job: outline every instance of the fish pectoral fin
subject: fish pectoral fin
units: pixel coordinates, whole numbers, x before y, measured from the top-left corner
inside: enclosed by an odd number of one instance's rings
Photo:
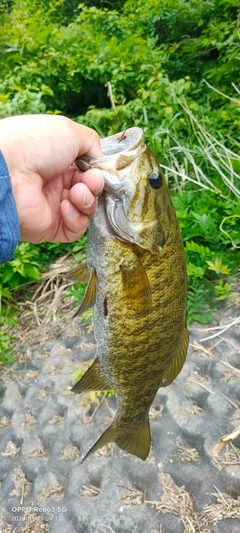
[[[96,282],[97,278],[96,271],[94,268],[91,273],[91,276],[84,296],[82,302],[80,306],[76,312],[73,317],[74,319],[77,315],[81,314],[89,308],[93,306],[95,302],[96,294]]]
[[[189,341],[189,334],[187,328],[188,327],[185,327],[183,332],[178,351],[170,367],[165,375],[163,379],[163,382],[161,386],[167,386],[171,384],[172,382],[177,376],[181,371],[186,359],[187,352]]]
[[[97,357],[91,366],[87,370],[77,383],[75,384],[71,390],[72,392],[79,393],[95,390],[108,390],[113,389],[107,382],[101,371],[99,359]]]
[[[92,447],[82,460],[82,462],[93,453],[103,446],[107,445],[111,442],[115,442],[120,448],[129,453],[136,456],[141,459],[145,460],[149,454],[151,442],[150,432],[149,417],[147,420],[136,428],[134,429],[122,429],[121,426],[113,422],[113,424],[106,429],[106,430]]]
[[[77,282],[88,282],[89,280],[90,273],[88,267],[86,263],[82,263],[75,268],[71,270],[70,271],[66,276],[67,279]]]
[[[152,301],[151,292],[147,275],[140,258],[136,254],[134,262],[125,264],[124,262],[120,267],[122,278],[122,282],[123,292],[128,305],[129,310],[133,310],[136,315],[140,315],[145,312],[151,308]]]

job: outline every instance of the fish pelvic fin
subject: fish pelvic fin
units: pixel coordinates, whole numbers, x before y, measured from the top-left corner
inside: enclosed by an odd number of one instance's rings
[[[163,380],[162,386],[167,386],[171,384],[172,382],[177,376],[180,373],[185,362],[188,348],[189,340],[189,334],[186,326],[183,331],[182,337],[181,339],[179,348],[175,357],[170,367],[164,377]]]
[[[93,453],[103,446],[107,445],[111,442],[115,442],[120,448],[129,453],[145,461],[150,451],[151,441],[150,430],[149,417],[145,421],[136,428],[132,429],[121,428],[121,423],[113,422],[111,426],[109,426],[97,441],[88,452],[83,459],[82,462]]]
[[[77,315],[81,314],[89,308],[93,306],[95,302],[96,294],[96,284],[97,278],[96,271],[97,270],[93,269],[90,277],[86,291],[81,304],[77,311],[76,312],[73,317],[74,319]]]
[[[85,373],[80,379],[73,387],[71,390],[72,392],[79,393],[95,390],[108,390],[113,389],[107,382],[101,371],[100,363],[98,357],[94,361],[92,365],[89,367]]]

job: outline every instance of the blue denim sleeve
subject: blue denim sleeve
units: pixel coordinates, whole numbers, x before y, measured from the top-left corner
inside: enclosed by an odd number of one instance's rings
[[[0,264],[9,261],[13,258],[14,252],[18,242],[20,234],[20,228],[18,215],[12,191],[11,182],[7,166],[4,158],[0,150]]]

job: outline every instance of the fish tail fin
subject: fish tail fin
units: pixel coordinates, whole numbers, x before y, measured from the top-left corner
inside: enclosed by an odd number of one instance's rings
[[[136,428],[132,429],[121,428],[120,422],[113,422],[111,426],[109,426],[85,456],[82,461],[82,462],[93,453],[103,446],[107,445],[111,442],[115,442],[120,448],[129,453],[143,460],[145,460],[149,454],[151,442],[150,430],[149,417]]]
[[[149,421],[149,417],[147,415],[147,419],[143,422],[137,427],[133,429],[123,430],[119,433],[115,439],[116,444],[122,449],[127,452],[136,456],[145,461],[150,451],[151,442],[150,427]]]

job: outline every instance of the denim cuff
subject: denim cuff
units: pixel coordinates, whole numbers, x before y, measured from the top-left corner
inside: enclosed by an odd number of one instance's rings
[[[11,181],[5,160],[1,151],[0,152],[0,263],[4,263],[12,259],[19,240],[20,232],[20,227],[18,215],[15,202],[12,191]]]

